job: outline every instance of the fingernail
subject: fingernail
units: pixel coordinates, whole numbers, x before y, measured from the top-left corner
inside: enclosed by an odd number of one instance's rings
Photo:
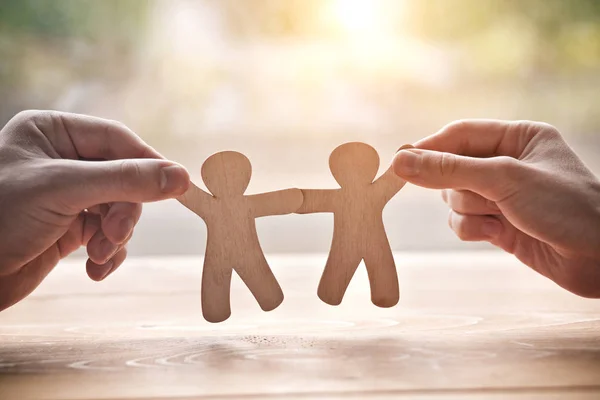
[[[106,260],[107,260],[113,256],[116,251],[118,247],[110,241],[107,239],[103,239],[100,245],[101,256],[102,255],[105,261]]]
[[[120,232],[125,233],[121,240],[126,240],[129,236],[131,233],[134,227],[135,222],[133,218],[129,217],[126,217],[121,220],[119,224],[120,230]]]
[[[187,171],[182,167],[178,165],[173,165],[166,167],[162,168],[161,173],[161,191],[164,193],[183,193],[189,181],[189,177]]]
[[[503,229],[503,228],[502,224],[498,221],[490,220],[491,221],[486,221],[482,226],[482,233],[486,236],[490,238],[494,238],[498,236],[499,236]]]
[[[420,171],[421,159],[420,155],[416,153],[409,150],[401,150],[396,154],[394,162],[394,169],[397,174],[401,176],[414,176],[418,175]]]
[[[404,145],[403,145],[399,148],[397,152],[401,151],[402,150],[414,148],[414,146],[410,144],[406,144]]]

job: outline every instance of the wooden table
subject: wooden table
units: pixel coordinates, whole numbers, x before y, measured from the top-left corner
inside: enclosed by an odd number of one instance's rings
[[[326,256],[276,255],[268,257],[287,297],[281,308],[263,314],[237,276],[234,282],[231,319],[221,324],[208,324],[200,315],[201,259],[195,258],[132,259],[104,283],[88,281],[81,259],[63,262],[29,299],[0,314],[0,399],[150,399],[337,399],[341,398],[370,399],[412,398],[423,399],[600,399],[600,301],[579,298],[566,292],[507,256],[497,252],[467,253],[396,254],[402,291],[400,304],[392,309],[378,309],[370,303],[365,269],[361,265],[341,306],[331,307],[319,302],[315,291]]]

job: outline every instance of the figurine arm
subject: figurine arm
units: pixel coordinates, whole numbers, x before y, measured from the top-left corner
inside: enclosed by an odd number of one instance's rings
[[[381,193],[382,198],[385,199],[386,203],[398,193],[407,182],[402,179],[396,175],[391,166],[387,171],[376,180],[373,184],[377,190]]]
[[[176,199],[187,208],[195,213],[199,216],[204,219],[209,213],[212,201],[214,200],[213,196],[203,190],[198,188],[195,184],[191,183],[188,191],[181,196]]]
[[[247,196],[250,203],[250,207],[253,217],[260,217],[272,215],[281,215],[293,213],[302,205],[303,200],[303,196],[300,189],[288,189]]]
[[[300,208],[295,212],[299,214],[334,212],[334,208],[337,200],[338,194],[340,189],[302,189],[303,198],[303,202]]]

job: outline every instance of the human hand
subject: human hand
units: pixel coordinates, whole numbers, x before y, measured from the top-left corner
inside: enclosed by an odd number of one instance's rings
[[[122,263],[126,256],[126,245],[141,214],[142,203],[175,197],[185,192],[189,184],[189,175],[183,167],[166,160],[125,126],[117,122],[87,116],[47,111],[26,111],[15,116],[0,132],[0,311],[14,304],[34,290],[59,261],[82,246],[86,246],[89,258],[86,267],[89,277],[94,280],[102,280]]]
[[[525,121],[512,122],[485,120],[467,120],[450,124],[437,133],[416,143],[414,149],[399,150],[393,161],[393,168],[400,177],[419,186],[435,189],[444,189],[441,196],[451,209],[449,223],[460,239],[467,241],[487,241],[514,255],[524,263],[569,291],[584,297],[600,297],[600,182],[566,143],[555,128],[547,124]]]

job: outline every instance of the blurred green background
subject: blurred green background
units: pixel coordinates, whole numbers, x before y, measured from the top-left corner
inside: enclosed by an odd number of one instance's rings
[[[325,188],[334,184],[327,167],[327,156],[338,143],[359,139],[376,146],[385,165],[398,147],[432,133],[450,121],[462,118],[539,119],[556,125],[594,171],[600,172],[600,0],[69,0],[0,0],[0,124],[22,109],[56,109],[122,120],[162,153],[188,166],[197,182],[202,161],[213,152],[229,148],[245,152],[255,165],[250,191],[256,192],[289,186]],[[407,186],[386,209],[386,223],[393,249],[485,249],[485,245],[460,244],[445,226],[446,211],[435,193]],[[149,206],[131,248],[133,254],[202,253],[205,227],[174,202]],[[259,229],[264,247],[268,252],[327,251],[331,234],[330,216],[292,216],[262,220]]]

